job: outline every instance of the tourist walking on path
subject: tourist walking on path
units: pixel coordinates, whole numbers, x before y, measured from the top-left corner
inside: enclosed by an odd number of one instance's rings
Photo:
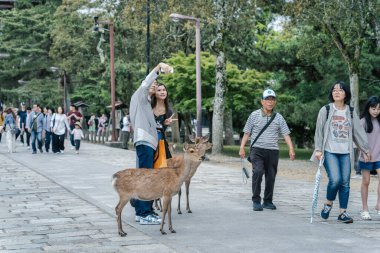
[[[121,137],[122,144],[122,148],[124,149],[128,149],[128,144],[130,137],[130,121],[128,113],[128,109],[125,109],[124,112],[125,113],[122,119]]]
[[[370,182],[370,171],[376,170],[378,177],[377,198],[377,202],[375,208],[376,212],[380,215],[380,98],[376,96],[373,96],[368,99],[361,116],[361,123],[365,130],[367,134],[370,149],[371,157],[371,161],[365,162],[364,154],[361,151],[359,158],[359,169],[361,170],[362,180],[361,189],[362,205],[361,218],[364,220],[371,220],[371,217],[369,213],[368,202],[368,189]]]
[[[34,110],[31,112],[29,121],[28,129],[31,133],[32,144],[33,154],[37,154],[36,141],[37,139],[38,147],[40,153],[43,153],[42,147],[42,143],[43,121],[44,117],[41,111],[41,108],[39,104],[36,104],[32,106]]]
[[[353,219],[349,215],[346,210],[348,205],[350,186],[350,178],[351,170],[354,164],[354,156],[353,141],[363,152],[364,161],[367,162],[370,160],[369,146],[366,134],[355,111],[349,105],[351,98],[351,93],[349,88],[343,81],[338,81],[330,88],[328,97],[331,103],[321,108],[318,115],[314,139],[315,143],[315,149],[310,160],[317,161],[324,160],[323,164],[326,170],[329,181],[327,185],[326,201],[320,215],[324,219],[328,219],[335,200],[339,192],[339,212],[338,221],[345,223],[352,223]]]
[[[276,104],[276,95],[274,91],[270,89],[266,89],[263,93],[261,101],[262,108],[251,113],[247,121],[243,130],[244,134],[241,142],[239,154],[243,159],[245,156],[245,146],[250,136],[251,138],[251,145],[249,159],[252,164],[252,191],[253,211],[262,211],[263,208],[268,209],[275,210],[276,207],[273,203],[273,194],[279,158],[279,146],[278,144],[279,136],[283,136],[289,149],[289,156],[291,160],[295,160],[295,154],[292,142],[289,135],[290,131],[285,120],[282,115],[274,111]],[[265,188],[263,200],[261,204],[261,184],[263,175],[265,175]]]
[[[162,69],[164,73],[170,73],[173,69],[168,65],[160,62],[148,75],[142,82],[140,87],[135,92],[132,96],[130,106],[130,117],[132,126],[134,130],[134,143],[136,150],[138,168],[153,168],[154,151],[156,150],[158,142],[156,124],[151,104],[151,95],[153,95],[155,91],[155,87],[154,82],[161,72]],[[152,225],[157,225],[161,222],[158,216],[153,213],[152,205],[153,201],[142,201],[135,199],[134,203],[136,215],[136,221],[139,221],[143,225],[147,224]]]
[[[66,115],[64,114],[63,107],[59,106],[56,113],[52,116],[51,125],[53,135],[53,139],[52,150],[54,154],[64,153],[65,148],[64,146],[64,142],[66,131],[66,129],[69,133],[70,129]]]
[[[45,107],[44,110],[44,130],[45,136],[44,140],[45,148],[46,152],[49,152],[51,144],[52,135],[51,128],[52,111],[49,107]]]
[[[95,115],[93,114],[91,114],[91,116],[87,123],[88,123],[89,129],[89,140],[93,143],[97,142],[96,141],[96,128]]]
[[[79,154],[81,139],[85,137],[84,136],[83,132],[81,128],[81,124],[80,122],[76,122],[75,124],[75,128],[71,131],[72,136],[73,135],[75,146],[76,154]]]
[[[1,142],[3,131],[4,133],[4,124],[5,118],[3,114],[4,114],[3,111],[2,107],[0,107],[0,142]]]
[[[21,103],[21,108],[18,112],[20,128],[21,131],[20,136],[20,141],[24,147],[25,144],[24,133],[26,133],[25,128],[26,130],[26,125],[27,113],[26,106],[24,102]]]
[[[8,153],[12,153],[16,152],[15,149],[15,145],[16,137],[15,139],[17,129],[16,126],[16,115],[12,109],[13,108],[8,108],[6,111],[7,114],[5,118],[4,124],[4,128],[6,132],[6,136],[8,151]]]
[[[104,143],[105,132],[106,128],[107,118],[105,114],[101,114],[103,115],[99,118],[98,126],[98,130],[97,134],[98,138],[98,143]]]
[[[78,107],[74,105],[71,105],[70,107],[70,111],[67,116],[68,121],[69,119],[70,133],[70,137],[71,149],[75,149],[75,145],[73,133],[72,135],[71,132],[75,127],[75,123],[79,120],[80,124],[83,117],[83,115],[78,111]]]

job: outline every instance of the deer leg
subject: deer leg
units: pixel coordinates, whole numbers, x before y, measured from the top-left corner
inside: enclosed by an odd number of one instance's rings
[[[186,201],[187,199],[186,209],[188,213],[192,213],[191,209],[190,211],[189,202],[189,186],[191,181],[190,180],[185,182],[186,192]]]
[[[166,233],[163,229],[165,218],[166,215],[168,210],[168,205],[170,197],[166,196],[163,196],[162,199],[163,203],[162,214],[162,221],[160,227],[161,234],[165,235]]]
[[[181,201],[181,187],[178,193],[178,203],[177,212],[178,214],[182,214],[180,206],[180,201],[181,203],[180,199]]]
[[[172,199],[170,196],[170,200],[167,202],[169,202],[168,205],[168,218],[169,230],[172,232],[170,233],[175,233],[177,232],[173,229],[172,225],[171,212],[172,211],[171,204]]]
[[[121,214],[123,209],[128,202],[129,201],[129,197],[124,197],[120,196],[120,198],[119,202],[115,208],[116,213],[117,217],[118,229],[118,234],[122,237],[124,237],[128,234],[124,232],[122,228]]]
[[[154,206],[155,210],[159,210],[162,211],[162,208],[159,207],[159,203],[160,199],[155,199],[154,202]]]

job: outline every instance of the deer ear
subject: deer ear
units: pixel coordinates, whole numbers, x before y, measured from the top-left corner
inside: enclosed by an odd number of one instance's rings
[[[183,150],[186,152],[189,148],[189,144],[188,143],[184,143]]]
[[[202,141],[200,142],[204,143],[208,141],[210,136],[208,133],[207,135],[202,137]]]

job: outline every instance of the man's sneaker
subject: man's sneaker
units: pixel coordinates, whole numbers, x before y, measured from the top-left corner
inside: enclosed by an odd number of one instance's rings
[[[141,216],[135,215],[135,220],[136,222],[140,222]]]
[[[161,217],[157,214],[153,212],[152,216],[161,223],[162,221]]]
[[[159,225],[162,223],[156,219],[153,215],[149,215],[145,217],[140,217],[140,225]]]
[[[348,215],[346,211],[345,211],[338,216],[338,221],[345,223],[353,223],[353,219]]]
[[[256,211],[263,211],[263,208],[260,202],[258,201],[253,201],[253,210]]]
[[[43,152],[42,148],[39,148],[40,153],[44,153]]]
[[[269,202],[264,201],[263,205],[261,206],[266,209],[276,210],[276,206],[271,202],[267,201]]]
[[[332,205],[324,204],[324,206],[322,210],[321,209],[321,214],[320,214],[323,219],[327,219],[329,218],[329,214],[332,208]]]

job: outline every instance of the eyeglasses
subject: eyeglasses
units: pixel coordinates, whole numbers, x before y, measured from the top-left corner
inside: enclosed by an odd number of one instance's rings
[[[335,93],[342,93],[345,91],[342,89],[333,89],[332,92]]]

